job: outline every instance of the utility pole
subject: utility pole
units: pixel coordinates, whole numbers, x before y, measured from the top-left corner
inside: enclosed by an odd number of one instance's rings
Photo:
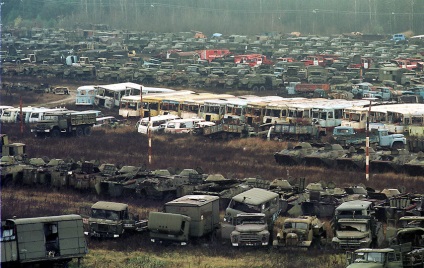
[[[374,100],[376,100],[376,98],[365,98],[363,99],[368,100],[370,101],[369,106],[367,117],[366,126],[366,172],[365,176],[367,181],[369,181],[369,149],[370,145],[369,140],[370,142],[369,131],[370,118],[372,102]]]

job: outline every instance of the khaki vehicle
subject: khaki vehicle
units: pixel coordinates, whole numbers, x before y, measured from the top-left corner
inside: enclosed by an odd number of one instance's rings
[[[376,220],[374,208],[372,202],[360,200],[355,200],[342,203],[336,208],[333,223],[334,236],[332,240],[333,247],[339,249],[378,247],[384,242],[383,228],[382,223]]]
[[[264,221],[268,228],[269,233],[272,234],[274,223],[281,211],[281,208],[278,194],[270,191],[258,188],[252,188],[233,197],[230,202],[225,212],[224,221],[221,225],[221,237],[224,243],[226,241],[231,240],[233,231],[240,229],[238,221],[239,214],[248,213],[259,213],[264,214]],[[263,225],[262,221],[258,221],[256,228],[249,227],[250,231],[240,232],[237,236],[237,244],[242,245],[257,245],[258,238],[262,245],[270,241],[262,242],[263,232]],[[271,235],[267,238],[270,240],[272,235]]]
[[[1,230],[1,267],[15,267],[35,265],[42,267],[58,265],[64,266],[74,258],[78,258],[78,267],[81,258],[85,256],[87,252],[87,247],[83,232],[83,225],[82,218],[78,215],[63,215],[61,216],[39,217],[33,218],[9,219],[2,223]]]
[[[140,232],[147,229],[147,220],[139,220],[139,216],[128,212],[128,204],[100,201],[92,205],[90,210],[82,207],[80,212],[83,216],[84,220],[85,234],[91,237],[110,238],[117,238],[123,235],[127,232]]]
[[[85,112],[79,112],[67,110],[63,111],[46,112],[41,120],[34,126],[36,127],[30,130],[38,136],[48,135],[52,137],[57,137],[64,133],[68,134],[72,134],[79,137],[83,136],[87,136],[91,135],[91,129],[94,124],[96,124],[96,112],[87,111]]]
[[[323,224],[317,217],[313,216],[302,216],[295,218],[287,218],[284,222],[283,227],[277,234],[277,239],[273,241],[273,246],[296,247],[304,247],[309,248],[314,246],[319,247],[326,238],[326,232]]]
[[[241,213],[234,217],[233,219],[235,227],[234,231],[231,232],[230,238],[232,246],[266,246],[269,244],[270,236],[270,232],[265,218],[265,214],[261,213]]]
[[[374,249],[367,248],[359,249],[353,252],[347,252],[347,261],[348,265],[347,268],[389,268],[424,267],[424,248],[413,250],[410,244],[404,244],[392,248]]]
[[[212,239],[216,238],[216,233],[219,228],[220,221],[219,214],[219,197],[208,195],[186,195],[165,204],[164,212],[150,212],[149,217],[148,228],[150,232],[150,237],[152,242],[163,242],[178,243],[185,246],[191,238],[198,238],[208,236]]]

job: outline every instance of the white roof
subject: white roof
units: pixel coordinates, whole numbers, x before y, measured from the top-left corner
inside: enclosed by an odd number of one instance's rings
[[[128,88],[131,88],[140,89],[141,85],[139,84],[134,83],[130,82],[125,82],[127,83],[120,83],[105,85],[101,85],[97,87],[102,88],[112,91],[120,91],[124,90]]]

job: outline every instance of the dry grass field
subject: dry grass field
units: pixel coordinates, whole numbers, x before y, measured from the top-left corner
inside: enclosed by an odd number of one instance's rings
[[[34,137],[30,132],[30,126],[24,126],[22,134],[19,125],[11,124],[2,124],[0,133],[8,134],[10,142],[24,142],[27,146],[27,153],[29,157],[57,158],[79,160],[97,160],[101,163],[114,163],[120,165],[143,165],[150,169],[168,168],[175,171],[185,168],[201,168],[206,174],[219,173],[229,178],[259,177],[267,180],[305,177],[308,182],[334,182],[339,187],[362,184],[377,189],[405,187],[408,192],[424,192],[424,177],[411,177],[404,174],[387,173],[383,174],[371,174],[371,180],[366,182],[364,173],[304,166],[280,166],[275,162],[273,154],[287,147],[287,143],[275,141],[266,141],[258,138],[236,139],[229,141],[210,140],[202,137],[185,135],[157,135],[153,137],[152,164],[148,163],[148,142],[147,137],[136,132],[132,121],[125,126],[114,129],[101,128],[94,130],[91,136],[82,138],[68,137],[54,139],[48,138],[43,139]],[[89,254],[83,261],[82,267],[150,267],[154,268],[195,267],[345,267],[344,254],[325,251],[280,251],[272,249],[234,249],[227,245],[204,245],[200,243],[181,247],[153,245],[148,241],[148,235],[144,233],[118,240],[89,240]],[[89,205],[99,200],[98,196],[93,193],[51,189],[42,186],[36,187],[14,187],[1,189],[1,214],[2,220],[13,216],[22,217],[30,217],[77,213],[79,207]],[[128,203],[135,213],[146,217],[149,211],[161,209],[162,203],[123,197],[108,200]],[[26,97],[26,103],[34,103],[34,95]],[[2,105],[15,105],[16,95],[11,103],[5,103],[2,98]],[[108,114],[117,114],[116,110]],[[77,267],[74,262],[71,267]]]

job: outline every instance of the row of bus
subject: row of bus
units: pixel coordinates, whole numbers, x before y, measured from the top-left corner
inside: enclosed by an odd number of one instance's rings
[[[324,128],[330,128],[341,125],[351,126],[358,131],[365,131],[369,112],[370,114],[369,120],[372,125],[383,126],[393,133],[408,133],[414,136],[423,136],[424,114],[424,104],[408,104],[384,103],[367,100],[351,100],[315,98],[311,99],[303,98],[285,98],[277,96],[268,96],[260,97],[252,95],[236,96],[227,94],[199,93],[187,90],[174,91],[170,89],[145,87],[134,83],[123,83],[119,84],[99,86],[94,87],[93,103],[101,106],[105,103],[115,103],[112,105],[119,107],[119,115],[126,117],[145,117],[170,114],[183,118],[202,118],[207,121],[215,122],[228,117],[235,118],[250,125],[255,125],[291,122],[302,123],[315,123]],[[77,93],[77,104],[81,94]]]

